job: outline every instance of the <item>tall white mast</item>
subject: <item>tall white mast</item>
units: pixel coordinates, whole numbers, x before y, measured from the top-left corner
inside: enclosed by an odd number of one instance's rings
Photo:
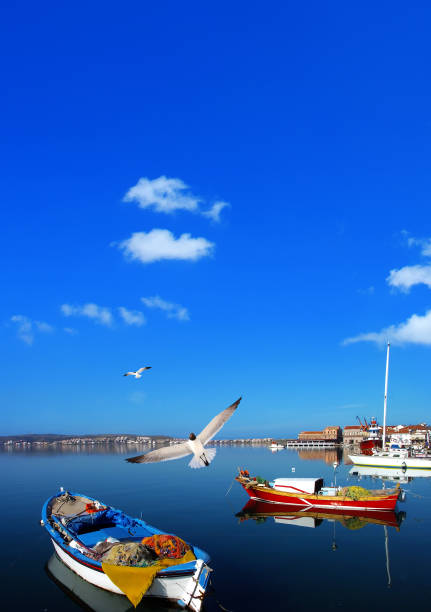
[[[390,344],[388,341],[387,346],[387,354],[386,365],[385,386],[384,403],[383,424],[382,447],[384,451],[386,445],[386,419],[387,405],[388,383],[388,378],[389,358]]]

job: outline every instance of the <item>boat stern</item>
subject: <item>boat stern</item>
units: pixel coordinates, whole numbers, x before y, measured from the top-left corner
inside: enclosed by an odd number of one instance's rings
[[[197,559],[195,572],[182,586],[183,594],[177,601],[178,605],[184,608],[188,608],[194,612],[200,612],[202,607],[211,572],[211,568],[201,559]]]

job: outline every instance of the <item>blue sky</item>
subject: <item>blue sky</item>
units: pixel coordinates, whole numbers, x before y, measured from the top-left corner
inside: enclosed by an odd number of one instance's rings
[[[429,7],[425,2],[409,6],[402,2],[363,3],[358,7],[339,2],[216,3],[109,3],[23,3],[5,8],[0,41],[3,56],[2,137],[1,345],[1,433],[46,432],[82,433],[115,432],[183,434],[201,428],[217,412],[243,394],[244,401],[223,432],[224,436],[295,435],[300,428],[353,424],[357,415],[382,415],[386,337],[392,340],[389,405],[389,422],[429,421],[431,326],[430,154],[431,150]],[[154,368],[139,382],[122,376],[124,371],[151,364]]]

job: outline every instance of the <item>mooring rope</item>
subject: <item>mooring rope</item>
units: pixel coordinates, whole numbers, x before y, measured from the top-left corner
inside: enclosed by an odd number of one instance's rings
[[[218,600],[215,595],[216,590],[215,589],[212,578],[212,575],[210,575],[209,582],[210,589],[210,594],[214,596],[214,599],[219,608],[224,612],[231,612],[233,611],[229,610],[222,605]]]

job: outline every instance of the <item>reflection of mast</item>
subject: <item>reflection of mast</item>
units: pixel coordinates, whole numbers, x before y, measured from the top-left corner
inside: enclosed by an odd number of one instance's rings
[[[337,543],[336,545],[335,534],[335,530],[336,522],[334,519],[333,524],[333,539],[331,549],[332,547],[332,551],[336,551],[338,547]]]
[[[385,525],[384,525],[385,538],[385,542],[386,562],[386,567],[388,579],[388,588],[392,587],[391,586],[391,578],[389,560],[388,538],[388,536],[387,526]]]

